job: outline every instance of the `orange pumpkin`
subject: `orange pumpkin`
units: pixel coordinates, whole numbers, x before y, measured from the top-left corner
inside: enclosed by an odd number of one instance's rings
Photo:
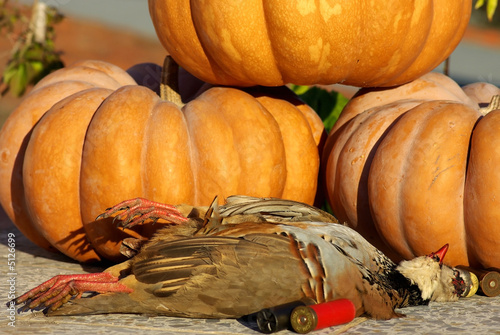
[[[459,86],[444,75],[432,73],[400,87],[385,89],[362,89],[348,103],[327,140],[323,158],[328,201],[339,220],[347,223],[396,259],[409,258],[428,253],[445,243],[451,243],[446,261],[453,265],[461,264],[486,267],[500,267],[499,253],[500,227],[496,222],[500,219],[499,200],[495,195],[500,191],[500,177],[496,169],[500,161],[499,143],[500,111],[491,111],[484,117],[477,103],[467,96]]]
[[[253,95],[233,88],[210,88],[181,107],[163,100],[149,88],[138,86],[126,72],[103,62],[84,62],[56,72],[42,80],[9,118],[0,133],[1,160],[0,171],[1,184],[11,186],[2,189],[0,200],[10,218],[29,239],[45,248],[54,247],[78,261],[94,261],[104,258],[120,260],[119,241],[128,236],[138,237],[151,234],[151,227],[140,227],[135,231],[118,229],[108,222],[95,222],[95,217],[108,207],[128,198],[142,197],[173,204],[208,205],[216,194],[223,198],[235,194],[282,197],[313,203],[316,192],[319,163],[318,147],[323,130],[320,118],[285,88],[266,90],[255,89]],[[201,83],[195,82],[195,92]]]
[[[393,86],[414,80],[437,66],[451,54],[461,39],[469,21],[471,10],[471,0],[440,1],[436,0],[422,1],[320,1],[293,0],[213,1],[149,0],[150,14],[159,39],[165,48],[180,65],[197,77],[208,82],[225,85],[251,86],[255,85],[276,86],[290,83],[306,85],[342,83],[357,86]]]
[[[115,90],[124,85],[132,85],[136,82],[122,70],[111,64],[93,61],[77,62],[63,71],[58,71],[58,76],[50,75],[41,80],[26,97],[23,101],[9,117],[4,124],[0,132],[0,179],[2,186],[0,190],[0,201],[8,216],[27,238],[39,246],[52,251],[56,250],[46,238],[35,229],[25,204],[22,172],[25,152],[32,129],[41,117],[57,102],[75,93],[97,87]],[[85,254],[91,251],[83,250]]]

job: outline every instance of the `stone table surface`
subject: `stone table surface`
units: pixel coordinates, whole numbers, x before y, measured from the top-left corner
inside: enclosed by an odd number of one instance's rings
[[[0,207],[0,252],[1,256],[0,267],[0,300],[2,307],[0,326],[0,334],[66,334],[70,333],[81,334],[104,334],[108,335],[136,333],[159,334],[211,334],[218,335],[241,334],[260,334],[253,320],[214,320],[155,317],[144,315],[112,315],[61,317],[45,317],[42,312],[28,312],[15,315],[14,327],[9,325],[10,312],[5,305],[13,282],[17,295],[58,274],[84,273],[101,271],[104,267],[81,265],[61,255],[51,253],[36,246],[26,239],[9,220],[4,211]],[[405,334],[409,333],[424,334],[500,334],[500,297],[492,298],[477,295],[452,303],[432,303],[428,306],[413,307],[399,310],[407,317],[383,321],[379,321],[363,318],[357,318],[348,324],[315,331],[314,334]],[[11,271],[8,266],[9,251],[7,244],[8,233],[15,234],[15,275],[10,275]],[[278,334],[295,334],[291,331],[282,331]],[[15,277],[15,281],[8,282],[11,277]]]

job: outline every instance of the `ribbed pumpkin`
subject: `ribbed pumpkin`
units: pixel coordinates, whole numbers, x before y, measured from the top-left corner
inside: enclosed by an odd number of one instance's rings
[[[362,89],[348,103],[327,140],[323,158],[328,201],[339,220],[346,222],[396,259],[409,258],[428,253],[440,245],[450,243],[446,261],[450,263],[486,267],[499,267],[500,215],[500,176],[497,169],[500,163],[500,111],[491,111],[485,117],[477,104],[491,98],[491,94],[487,94],[481,99],[472,101],[457,84],[443,74],[431,73],[415,81],[399,87],[387,89]]]
[[[217,84],[247,86],[257,85],[274,86],[290,83],[306,85],[342,83],[361,87],[398,85],[414,80],[433,69],[449,56],[461,40],[470,18],[471,0],[441,1],[437,0],[417,1],[370,1],[362,0],[342,1],[274,0],[222,1],[149,0],[150,14],[159,39],[165,48],[179,64],[201,80]]]
[[[80,63],[53,73],[40,82],[8,119],[0,133],[1,158],[0,177],[2,187],[0,200],[10,218],[29,239],[45,248],[54,247],[78,261],[95,261],[102,257],[119,260],[119,242],[125,237],[151,233],[151,227],[141,227],[136,231],[119,229],[109,222],[95,222],[95,217],[108,207],[129,198],[142,197],[172,204],[208,205],[216,194],[222,199],[232,194],[282,197],[313,203],[316,192],[319,163],[318,145],[323,131],[320,118],[285,88],[255,91],[252,95],[237,89],[212,87],[181,107],[163,100],[148,88],[139,85],[125,72],[109,64],[93,61]],[[284,97],[279,99],[273,92]]]

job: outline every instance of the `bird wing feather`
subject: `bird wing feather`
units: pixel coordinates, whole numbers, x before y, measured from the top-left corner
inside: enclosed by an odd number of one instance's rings
[[[294,201],[285,199],[273,198],[258,198],[247,196],[235,195],[227,198],[226,203],[219,208],[219,213],[222,218],[230,218],[233,223],[237,216],[255,216],[269,222],[310,221],[319,221],[337,223],[337,219],[328,213],[319,209],[304,203]]]
[[[236,317],[258,311],[262,308],[302,298],[301,286],[306,279],[304,273],[297,272],[299,261],[291,254],[288,239],[279,235],[250,234],[242,238],[219,236],[198,237],[174,241],[160,241],[137,256],[132,265],[132,272],[139,283],[150,291],[157,297],[165,297],[163,304],[168,305],[170,310],[168,314],[186,316],[191,313],[200,317]]]

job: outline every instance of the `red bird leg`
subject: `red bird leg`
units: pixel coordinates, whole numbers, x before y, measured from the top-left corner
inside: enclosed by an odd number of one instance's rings
[[[14,300],[16,304],[27,303],[27,309],[32,309],[41,306],[50,306],[51,311],[56,309],[69,300],[73,296],[80,298],[83,293],[88,292],[106,293],[107,292],[125,292],[129,293],[133,290],[118,282],[118,278],[106,271],[101,273],[66,275],[59,275],[54,277],[15,299]]]
[[[96,218],[96,220],[109,217],[123,210],[123,212],[115,216],[114,218],[122,221],[121,225],[127,228],[130,228],[147,220],[157,221],[159,218],[174,223],[182,223],[187,221],[188,219],[182,215],[182,213],[174,206],[153,201],[142,198],[136,198],[134,199],[126,200],[108,209]]]
[[[118,292],[131,293],[133,290],[119,282],[92,282],[76,280],[69,281],[57,295],[45,301],[39,297],[40,302],[33,301],[29,306],[29,308],[35,308],[42,302],[44,306],[49,307],[48,311],[54,311],[73,297],[77,299],[81,298],[82,294],[86,292],[106,293],[113,292]],[[37,305],[32,306],[33,302]]]
[[[56,288],[66,284],[72,280],[82,280],[94,282],[117,282],[119,279],[108,272],[102,272],[100,273],[81,274],[67,275],[58,275],[48,280],[36,287],[32,289],[20,296],[15,299],[16,304],[20,304],[29,299],[35,299],[44,293],[48,293]]]

